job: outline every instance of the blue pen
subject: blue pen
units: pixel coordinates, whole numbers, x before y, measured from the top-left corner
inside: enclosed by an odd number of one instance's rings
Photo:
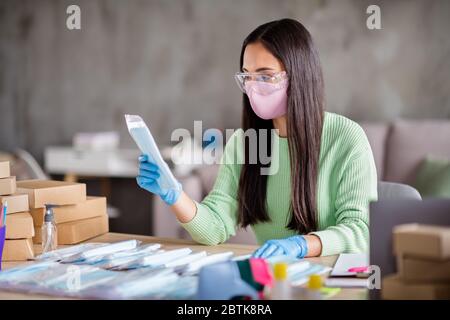
[[[6,225],[6,219],[7,207],[8,205],[6,200],[3,207],[3,225]]]

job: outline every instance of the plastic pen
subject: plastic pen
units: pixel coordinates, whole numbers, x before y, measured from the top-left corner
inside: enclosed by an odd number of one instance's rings
[[[8,204],[6,200],[3,206],[3,215],[2,226],[6,225],[6,216]]]
[[[0,217],[0,227],[4,226],[3,225],[3,214],[4,208],[3,204],[1,204]]]

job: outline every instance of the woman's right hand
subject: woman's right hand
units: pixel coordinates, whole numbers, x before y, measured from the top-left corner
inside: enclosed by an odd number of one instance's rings
[[[145,155],[141,155],[139,158],[139,174],[136,179],[139,186],[143,189],[160,196],[163,201],[169,205],[173,205],[179,197],[182,191],[181,184],[179,184],[179,188],[173,189],[164,190],[160,187],[158,183],[158,179],[160,176],[160,170],[157,164],[152,161]]]

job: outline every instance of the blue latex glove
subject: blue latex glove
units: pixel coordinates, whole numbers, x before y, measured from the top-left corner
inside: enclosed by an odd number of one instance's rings
[[[273,240],[269,240],[262,246],[254,252],[253,257],[260,258],[267,258],[275,256],[284,255],[297,258],[304,258],[307,254],[308,250],[307,243],[306,239],[301,235],[297,235],[283,239]]]
[[[173,205],[178,199],[181,193],[182,189],[181,183],[178,189],[173,189],[163,190],[159,185],[157,180],[160,176],[160,172],[159,168],[157,164],[149,160],[146,155],[141,155],[139,158],[139,175],[136,179],[139,186],[143,189],[160,196],[165,203],[169,205]]]

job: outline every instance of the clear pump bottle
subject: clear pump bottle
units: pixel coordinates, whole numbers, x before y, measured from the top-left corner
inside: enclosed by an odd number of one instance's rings
[[[53,209],[56,206],[47,204],[45,205],[46,209],[44,218],[44,222],[41,228],[42,242],[42,253],[45,253],[57,249],[57,228],[54,220],[54,216]]]

